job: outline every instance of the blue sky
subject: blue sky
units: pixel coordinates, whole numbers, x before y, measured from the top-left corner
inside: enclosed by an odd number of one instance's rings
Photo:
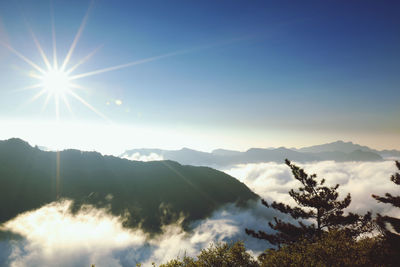
[[[400,4],[396,1],[111,1],[99,0],[92,3],[84,29],[70,61],[71,66],[96,48],[102,46],[95,55],[75,70],[77,74],[171,53],[179,53],[141,64],[76,80],[84,88],[75,91],[108,119],[106,120],[75,99],[69,97],[72,113],[61,102],[59,119],[56,120],[53,100],[43,109],[46,96],[28,102],[40,89],[20,91],[15,90],[34,84],[35,80],[25,74],[33,69],[8,49],[0,45],[0,121],[7,130],[0,134],[0,139],[18,135],[33,143],[51,146],[57,144],[112,153],[111,147],[124,148],[154,146],[169,148],[192,147],[204,150],[220,147],[240,149],[274,146],[301,146],[344,139],[380,148],[400,148],[399,104],[400,66]],[[44,67],[43,61],[28,30],[29,25],[50,59],[52,54],[51,1],[1,1],[0,6],[0,41],[7,43],[37,64]],[[90,5],[90,1],[55,1],[53,5],[58,59],[62,62]],[[82,131],[82,125],[91,128],[71,139],[71,132]],[[133,140],[128,136],[121,136],[121,131],[128,133],[141,133]],[[111,143],[118,139],[119,144],[100,145],[105,141]]]

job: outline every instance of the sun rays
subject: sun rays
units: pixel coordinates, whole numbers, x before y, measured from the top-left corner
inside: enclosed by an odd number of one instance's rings
[[[80,89],[84,88],[78,84],[71,82],[71,73],[91,58],[99,49],[99,47],[88,55],[77,61],[78,62],[68,68],[69,64],[86,24],[92,6],[92,2],[86,13],[67,53],[65,57],[61,62],[58,58],[54,14],[52,7],[51,10],[52,47],[53,45],[52,61],[43,49],[38,39],[31,28],[28,25],[28,29],[35,45],[43,61],[43,64],[34,62],[9,44],[1,41],[0,43],[15,55],[33,68],[28,76],[38,81],[34,84],[26,87],[21,90],[39,90],[28,102],[32,102],[45,95],[45,101],[42,107],[42,111],[46,108],[51,99],[54,99],[56,117],[58,121],[60,118],[60,102],[62,101],[68,111],[72,113],[72,109],[68,98],[71,97],[78,101],[85,106],[98,115],[107,120],[107,117],[91,105],[81,96],[74,90],[78,88]],[[44,67],[39,66],[44,65]]]
[[[27,76],[36,80],[36,82],[16,91],[20,91],[33,90],[38,91],[27,101],[30,103],[42,97],[46,97],[41,110],[45,110],[51,100],[54,100],[56,119],[60,120],[60,114],[61,102],[72,115],[72,108],[68,99],[74,99],[104,119],[110,121],[106,116],[92,105],[80,95],[77,91],[81,91],[89,90],[78,83],[77,79],[80,79],[142,64],[166,58],[185,54],[242,41],[249,38],[237,38],[221,42],[185,49],[141,59],[113,66],[101,68],[85,72],[76,72],[80,66],[84,64],[96,54],[100,50],[101,45],[80,59],[73,59],[74,52],[84,31],[91,10],[93,6],[93,0],[89,6],[66,54],[63,59],[59,58],[57,48],[55,20],[52,4],[50,10],[52,53],[47,54],[43,48],[39,40],[29,25],[27,24],[28,30],[32,38],[37,50],[43,62],[34,62],[7,42],[0,40],[0,44],[6,48],[17,57],[29,65],[32,69]]]
[[[52,56],[47,55],[32,29],[28,26],[28,30],[39,53],[43,62],[34,62],[9,44],[0,40],[0,44],[6,48],[16,56],[29,65],[32,69],[28,76],[38,81],[37,82],[17,91],[34,90],[38,91],[28,101],[28,103],[33,102],[42,97],[46,97],[41,110],[45,110],[50,101],[54,100],[56,119],[60,120],[60,114],[61,102],[65,106],[70,113],[72,113],[72,109],[69,102],[69,98],[75,99],[83,105],[99,116],[108,121],[110,120],[101,112],[93,106],[78,93],[76,89],[88,90],[76,82],[76,80],[90,76],[104,73],[152,61],[173,55],[178,53],[171,53],[130,62],[83,73],[77,73],[75,72],[80,66],[84,64],[98,52],[101,47],[101,45],[82,58],[75,60],[75,65],[71,63],[75,49],[83,32],[93,5],[93,1],[89,7],[66,54],[65,58],[62,61],[58,56],[57,49],[56,32],[53,8],[51,6],[51,23],[52,45]]]

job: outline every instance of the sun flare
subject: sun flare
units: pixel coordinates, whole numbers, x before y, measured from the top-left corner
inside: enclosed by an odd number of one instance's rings
[[[188,53],[194,49],[178,51],[174,52],[133,61],[127,63],[99,69],[87,72],[76,73],[75,71],[97,53],[100,47],[98,47],[82,58],[77,60],[71,67],[71,59],[77,44],[85,27],[92,4],[91,5],[85,15],[69,49],[63,61],[57,57],[56,38],[53,13],[51,14],[52,42],[53,49],[52,58],[46,54],[31,28],[28,25],[28,29],[32,37],[36,47],[43,60],[44,65],[39,62],[34,62],[18,51],[8,43],[0,40],[0,44],[6,48],[33,68],[28,76],[39,81],[34,84],[16,91],[24,91],[28,89],[39,90],[28,102],[32,102],[45,95],[46,97],[42,110],[46,109],[50,99],[54,99],[56,115],[56,119],[60,120],[60,105],[62,101],[72,115],[72,110],[68,99],[71,98],[79,102],[104,119],[110,121],[107,117],[94,107],[79,94],[76,89],[80,89],[80,91],[85,91],[88,89],[75,82],[76,80],[87,77],[121,69],[181,54]],[[115,105],[121,105],[122,101],[118,100]]]
[[[57,95],[62,95],[66,93],[70,90],[70,79],[67,73],[62,71],[56,70],[50,70],[43,75],[41,79],[43,86],[47,93]]]
[[[72,109],[68,98],[73,98],[109,122],[107,117],[95,108],[87,101],[76,92],[76,89],[88,89],[71,81],[81,78],[80,76],[87,77],[98,73],[90,73],[72,74],[76,69],[92,57],[98,50],[98,48],[93,51],[86,56],[76,61],[74,65],[70,66],[69,65],[76,46],[84,28],[87,20],[90,7],[89,8],[63,61],[60,61],[57,56],[55,31],[53,13],[52,16],[52,26],[53,48],[52,62],[41,46],[33,31],[28,27],[29,31],[38,50],[43,60],[44,66],[38,62],[34,62],[8,44],[0,40],[0,45],[6,47],[13,53],[32,67],[34,68],[28,75],[38,81],[34,84],[26,87],[21,90],[32,89],[40,89],[28,102],[32,102],[45,95],[45,100],[42,111],[46,108],[51,99],[54,99],[56,118],[58,121],[60,118],[60,105],[62,101],[72,115]],[[117,66],[117,69],[122,67]],[[106,71],[101,70],[101,73]]]

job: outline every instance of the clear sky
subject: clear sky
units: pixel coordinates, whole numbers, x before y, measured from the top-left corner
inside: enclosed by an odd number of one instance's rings
[[[351,141],[376,148],[400,148],[400,1],[124,1],[20,1],[0,1],[0,126],[0,139],[20,137],[34,144],[56,148],[72,147],[117,154],[125,149],[144,147],[176,148],[187,147],[203,150],[209,150],[220,147],[244,150],[251,147],[292,146],[298,147],[340,140]],[[59,70],[68,52],[72,52],[65,69],[72,67],[94,51],[93,55],[66,76],[61,72],[61,79],[75,77],[73,87],[53,92],[54,80],[39,79],[31,76],[46,76],[54,67],[54,37]],[[35,37],[50,63],[48,68],[35,44]],[[106,71],[99,73],[91,72],[101,69]],[[107,69],[115,65],[122,68]],[[56,95],[60,105],[56,108]],[[39,83],[36,88],[26,88]],[[86,73],[94,75],[77,76]]]

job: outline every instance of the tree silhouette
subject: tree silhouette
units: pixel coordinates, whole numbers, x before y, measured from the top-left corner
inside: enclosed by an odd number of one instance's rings
[[[394,251],[398,259],[400,259],[400,218],[397,218],[389,216],[383,216],[380,214],[378,214],[376,219],[377,223],[380,227],[385,238],[388,243]],[[377,195],[371,195],[378,201],[384,203],[388,203],[395,207],[400,208],[400,196],[394,196],[389,193],[385,193],[385,198]],[[396,184],[400,186],[400,173],[398,172],[391,176],[391,181]],[[399,171],[400,169],[400,162],[396,160],[395,164]]]
[[[348,207],[351,201],[351,197],[349,193],[343,200],[338,200],[338,184],[332,187],[325,186],[325,179],[321,179],[318,183],[316,174],[309,175],[303,170],[286,159],[285,162],[291,170],[294,178],[300,182],[302,186],[298,188],[298,191],[291,189],[288,194],[293,198],[297,205],[295,208],[285,204],[274,202],[270,205],[263,199],[262,204],[269,208],[270,206],[274,209],[291,216],[294,220],[298,220],[298,226],[290,222],[285,222],[275,217],[273,223],[269,221],[269,226],[277,233],[269,234],[263,231],[256,232],[250,229],[245,230],[247,234],[256,238],[266,240],[274,245],[289,244],[293,243],[305,238],[311,240],[320,237],[323,231],[334,228],[345,230],[350,234],[354,236],[370,229],[371,219],[371,213],[362,216],[352,213],[344,215],[344,209]],[[311,224],[302,222],[301,219],[315,221]]]

